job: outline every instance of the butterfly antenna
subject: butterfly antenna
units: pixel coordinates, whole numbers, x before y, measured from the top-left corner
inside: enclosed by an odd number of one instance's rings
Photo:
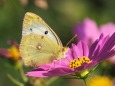
[[[73,41],[75,41],[73,40],[77,37],[77,33],[76,35],[74,35],[71,39],[66,45],[66,47]]]

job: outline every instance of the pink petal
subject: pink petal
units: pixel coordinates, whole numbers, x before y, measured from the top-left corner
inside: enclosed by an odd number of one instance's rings
[[[77,59],[78,57],[87,56],[88,58],[89,52],[88,45],[84,42],[83,41],[79,41],[77,45],[77,46],[74,44],[72,44],[72,51],[73,57]]]
[[[84,56],[88,57],[89,53],[89,49],[87,44],[85,44],[87,43],[82,41],[82,43],[83,55]]]
[[[0,56],[8,57],[9,59],[9,53],[7,49],[1,48],[0,49]]]
[[[49,71],[37,71],[27,72],[26,76],[27,75],[28,76],[41,77],[47,77],[60,76],[66,75],[71,73],[75,71],[74,70],[70,68],[63,67],[59,67],[54,69],[49,69]]]
[[[73,32],[73,33],[78,35],[78,39],[86,41],[89,45],[93,42],[99,37],[99,33],[98,28],[95,22],[95,21],[92,20],[87,18],[88,19],[85,19],[83,23],[77,24]]]
[[[109,24],[105,24],[101,26],[99,30],[101,31],[99,32],[105,34],[103,35],[107,35],[111,36],[115,31],[115,24],[111,23],[107,23]]]
[[[81,41],[79,42],[78,42],[77,46],[74,44],[72,44],[72,50],[73,58],[74,58],[78,59],[76,58],[81,57],[83,56],[82,45]]]
[[[100,64],[96,61],[93,61],[89,64],[87,64],[83,65],[82,70],[84,69],[88,69],[97,65],[98,64]]]
[[[86,19],[84,20],[85,26],[85,30],[86,36],[87,38],[92,40],[93,43],[99,36],[98,28],[95,21],[94,21],[90,19]]]
[[[100,38],[94,42],[90,48],[90,52],[89,56],[92,60],[93,58],[94,57],[95,57],[99,54],[103,47],[105,43],[106,43],[109,38],[109,36],[103,37],[103,33],[101,36],[100,34]]]
[[[100,62],[104,60],[109,58],[110,57],[114,56],[115,54],[115,49],[110,50],[112,51],[105,51],[107,52],[99,56],[102,57],[97,60],[99,62]]]
[[[8,45],[15,46],[18,48],[19,48],[19,44],[16,42],[12,40],[9,40],[7,41]]]

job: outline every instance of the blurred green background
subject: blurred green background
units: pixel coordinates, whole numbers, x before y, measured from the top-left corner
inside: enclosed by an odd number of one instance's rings
[[[72,34],[72,30],[74,27],[78,22],[82,22],[85,18],[90,18],[96,21],[98,25],[103,24],[109,22],[115,22],[115,0],[73,0],[0,0],[0,47],[6,48],[9,47],[6,42],[10,39],[17,41],[19,44],[20,42],[22,29],[22,25],[24,14],[29,11],[37,14],[42,17],[45,22],[55,31],[60,38],[64,46],[73,36]],[[7,64],[9,63],[9,60],[7,59],[0,58],[0,86],[18,86],[14,84],[7,78],[7,75],[8,73],[12,75],[13,74],[16,79],[20,81],[21,81],[21,79],[18,70],[17,70],[11,65]],[[76,85],[73,83],[78,83],[74,81],[76,80],[69,80],[65,81],[64,79],[59,79],[54,83],[50,86],[80,86],[80,85]],[[81,83],[82,81],[78,82]],[[83,84],[81,85],[82,86],[83,86]]]

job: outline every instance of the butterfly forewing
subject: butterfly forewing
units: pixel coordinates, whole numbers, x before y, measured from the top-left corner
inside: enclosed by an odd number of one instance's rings
[[[23,24],[23,28],[22,35],[24,36],[29,34],[32,33],[40,35],[46,36],[50,39],[56,43],[60,46],[62,46],[62,44],[59,38],[53,30],[41,19],[43,18],[41,18],[35,14],[33,13],[27,12],[25,15]]]

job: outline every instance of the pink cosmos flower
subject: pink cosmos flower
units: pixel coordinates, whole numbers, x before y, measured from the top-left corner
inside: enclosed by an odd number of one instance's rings
[[[111,36],[115,31],[115,24],[111,23],[109,23],[102,25],[99,27],[96,25],[96,22],[90,19],[86,18],[82,23],[77,24],[73,30],[73,33],[76,34],[77,34],[79,40],[83,40],[87,42],[89,46],[98,38],[101,33],[105,34],[103,35],[107,35]],[[111,57],[113,58],[109,58],[109,61],[113,63],[115,63],[115,56]]]
[[[115,31],[115,24],[111,23],[108,23],[99,27],[97,26],[96,22],[90,19],[86,18],[82,23],[77,24],[73,30],[73,33],[76,34],[77,34],[79,40],[83,40],[87,41],[87,42],[90,46],[101,34],[102,32],[103,34],[104,35],[106,36],[107,35],[111,36]]]
[[[96,65],[100,62],[106,59],[111,56],[115,55],[115,48],[112,47],[115,45],[115,32],[111,37],[109,36],[104,37],[103,34],[92,44],[90,48],[88,47],[87,43],[83,41],[79,41],[77,45],[73,44],[72,43],[72,47],[68,49],[67,53],[66,53],[65,57],[59,60],[53,61],[52,63],[48,64],[46,64],[37,68],[30,72],[27,72],[27,76],[41,77],[45,77],[60,76],[66,75],[68,74],[77,72],[82,71],[86,69],[90,68]]]

